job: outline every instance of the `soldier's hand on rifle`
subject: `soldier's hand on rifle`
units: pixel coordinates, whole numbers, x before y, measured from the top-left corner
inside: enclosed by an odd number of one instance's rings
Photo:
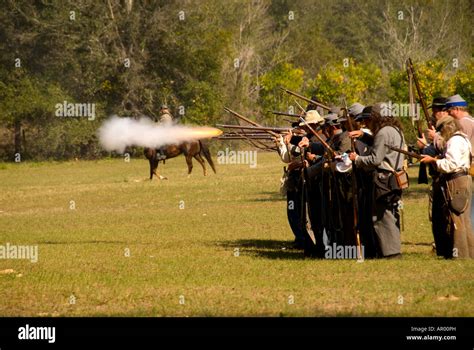
[[[349,152],[349,158],[351,161],[355,161],[359,155],[356,153],[355,152],[351,152],[350,154]]]
[[[281,142],[284,141],[283,137],[280,135],[276,136],[274,136],[273,139],[277,146],[280,145]]]
[[[307,137],[303,137],[303,139],[299,142],[298,147],[303,148],[308,147],[309,145],[309,139]]]
[[[352,138],[359,138],[363,135],[363,131],[359,130],[356,130],[348,132],[348,135]]]
[[[284,137],[284,140],[285,144],[289,145],[287,144],[289,144],[292,137],[292,134],[291,133],[287,133]]]
[[[301,161],[302,160],[296,160],[288,164],[288,171],[290,171],[301,168],[303,164]]]
[[[435,128],[433,126],[427,130],[428,136],[429,139],[432,140],[434,139],[436,132]]]
[[[427,144],[427,143],[426,139],[424,135],[421,136],[423,137],[417,138],[417,146],[419,149],[423,149]]]
[[[420,162],[425,163],[431,163],[436,162],[437,159],[428,155],[422,155],[423,157],[420,161]]]
[[[307,152],[306,155],[306,159],[310,161],[313,161],[316,157],[316,155],[309,152]]]

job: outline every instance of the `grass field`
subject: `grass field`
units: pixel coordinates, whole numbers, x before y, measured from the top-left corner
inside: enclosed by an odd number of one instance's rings
[[[203,175],[197,163],[191,178],[187,178],[184,158],[169,160],[163,169],[168,181],[147,181],[148,165],[144,159],[87,161],[51,163],[0,164],[0,244],[38,245],[39,257],[37,264],[24,260],[0,259],[0,315],[5,316],[343,316],[474,316],[474,261],[447,261],[433,256],[430,224],[427,217],[427,188],[413,183],[405,197],[405,230],[402,234],[403,260],[329,261],[304,259],[301,252],[288,249],[293,238],[286,219],[285,202],[277,193],[283,165],[274,154],[258,153],[258,167],[253,169],[246,165],[219,165],[217,174]],[[413,179],[417,169],[411,169]]]

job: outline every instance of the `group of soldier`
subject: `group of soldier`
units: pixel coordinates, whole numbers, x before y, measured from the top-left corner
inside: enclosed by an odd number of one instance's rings
[[[392,112],[390,103],[379,103],[369,106],[356,103],[347,108],[333,108],[326,114],[314,104],[310,103],[307,107],[301,122],[294,123],[292,131],[275,138],[281,159],[286,163],[284,181],[287,200],[287,212],[289,224],[295,237],[294,248],[304,250],[305,257],[328,258],[327,251],[333,247],[355,247],[344,252],[357,252],[357,256],[342,256],[342,258],[402,258],[401,231],[403,211],[402,192],[408,186],[406,154],[407,147],[398,114]],[[425,136],[418,138],[421,162],[429,166],[432,183],[430,191],[430,215],[437,256],[448,258],[474,258],[474,235],[471,222],[472,181],[471,177],[474,133],[474,119],[469,115],[466,101],[457,94],[448,98],[439,97],[434,99],[431,106],[433,123],[436,127],[426,130]],[[417,230],[416,226],[410,223],[410,230]]]

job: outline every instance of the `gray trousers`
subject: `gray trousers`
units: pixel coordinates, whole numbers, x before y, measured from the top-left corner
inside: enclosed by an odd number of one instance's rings
[[[401,253],[400,219],[400,217],[397,204],[376,201],[375,206],[375,210],[373,218],[373,225],[376,237],[378,254],[384,257],[387,256]]]

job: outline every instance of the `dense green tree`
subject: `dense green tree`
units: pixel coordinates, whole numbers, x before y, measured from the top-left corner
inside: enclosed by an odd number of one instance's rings
[[[96,129],[104,119],[113,114],[136,117],[143,115],[156,119],[160,104],[167,103],[182,123],[203,124],[231,121],[232,117],[223,113],[223,106],[229,106],[262,122],[277,123],[279,119],[269,117],[268,109],[288,109],[295,102],[277,88],[282,85],[309,95],[315,94],[327,104],[341,104],[344,96],[348,103],[356,101],[367,103],[385,100],[408,101],[404,62],[408,56],[415,62],[425,96],[429,99],[435,94],[461,93],[469,102],[473,102],[472,18],[474,10],[471,0],[438,0],[434,1],[386,0],[351,1],[347,0],[202,0],[198,2],[187,0],[136,1],[130,0],[106,0],[97,2],[86,0],[45,1],[7,0],[0,3],[0,156],[10,160],[19,149],[26,158],[51,158],[92,157],[101,155],[96,136]],[[66,100],[73,103],[93,103],[96,107],[96,120],[59,118],[55,116],[55,105]]]

